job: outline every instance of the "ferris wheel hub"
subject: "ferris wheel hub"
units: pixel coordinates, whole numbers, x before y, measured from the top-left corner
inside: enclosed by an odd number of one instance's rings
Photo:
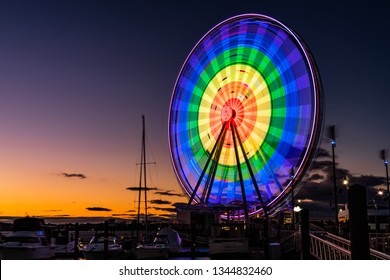
[[[236,111],[233,109],[228,105],[224,105],[221,112],[221,120],[224,122],[228,121],[235,118],[236,116]]]

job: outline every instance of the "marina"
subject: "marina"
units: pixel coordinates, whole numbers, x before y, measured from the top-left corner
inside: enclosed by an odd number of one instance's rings
[[[112,221],[99,224],[77,224],[57,225],[51,224],[42,226],[42,219],[26,217],[16,221],[16,230],[1,232],[0,259],[8,260],[25,259],[96,260],[148,260],[157,259],[180,260],[207,260],[236,259],[245,260],[322,259],[352,259],[351,242],[348,238],[328,232],[325,227],[317,223],[304,224],[301,220],[296,230],[292,230],[288,224],[278,230],[272,225],[266,235],[260,221],[247,225],[240,223],[233,223],[211,224],[200,230],[194,230],[185,225],[173,224],[150,223],[146,234],[145,227],[122,223],[113,223]],[[389,234],[385,231],[380,232],[370,231],[369,236],[369,259],[390,259]],[[63,237],[65,231],[71,237],[64,251]],[[29,230],[20,231],[20,220],[29,225]],[[46,246],[31,240],[33,238],[40,238],[47,241]],[[31,228],[31,222],[37,222],[38,228]],[[139,229],[139,241],[135,240]],[[155,236],[148,241],[149,236]],[[29,240],[25,240],[27,235]]]

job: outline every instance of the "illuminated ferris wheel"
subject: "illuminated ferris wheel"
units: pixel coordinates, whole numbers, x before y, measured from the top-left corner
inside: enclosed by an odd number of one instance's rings
[[[189,203],[227,204],[237,201],[243,202],[246,216],[274,211],[288,202],[292,187],[292,177],[296,186],[301,181],[311,161],[319,139],[322,125],[321,93],[320,80],[312,55],[299,37],[290,29],[278,21],[267,16],[255,14],[245,14],[228,19],[211,29],[195,46],[184,63],[177,79],[172,96],[169,117],[169,139],[171,158],[177,177],[182,187],[190,198]]]

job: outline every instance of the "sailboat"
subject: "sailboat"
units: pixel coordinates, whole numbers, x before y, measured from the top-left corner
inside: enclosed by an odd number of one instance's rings
[[[107,256],[108,259],[116,259],[122,257],[123,253],[122,245],[118,243],[117,237],[113,234],[109,234],[107,240],[107,254],[104,249],[106,237],[105,237],[104,233],[96,233],[92,238],[89,243],[80,249],[80,251],[86,260],[102,260]]]
[[[148,228],[148,215],[147,208],[148,210],[147,199],[147,191],[151,190],[152,189],[147,187],[146,177],[147,179],[146,172],[146,165],[152,163],[147,163],[146,160],[146,150],[145,123],[145,117],[146,116],[142,115],[142,145],[141,152],[140,171],[139,184],[138,188],[135,189],[138,190],[138,198],[137,221],[137,232],[136,239],[138,243],[140,239],[140,229],[141,205],[141,201],[142,193],[144,193],[144,197],[145,225],[145,235],[147,238]]]
[[[148,215],[147,208],[148,210],[147,199],[147,192],[152,189],[147,186],[146,177],[146,164],[154,164],[154,162],[146,162],[146,155],[145,132],[145,117],[146,116],[142,115],[142,147],[140,169],[140,176],[138,192],[138,203],[137,222],[138,226],[137,233],[137,240],[139,243],[134,252],[137,259],[167,259],[170,250],[169,241],[167,237],[162,235],[158,235],[154,238],[153,242],[146,242],[148,239]],[[141,201],[142,193],[144,194],[145,220],[145,239],[143,242],[139,242],[139,233],[140,217]]]

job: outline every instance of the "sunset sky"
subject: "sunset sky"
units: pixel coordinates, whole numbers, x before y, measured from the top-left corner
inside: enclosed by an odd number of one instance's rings
[[[390,148],[390,127],[389,123],[390,93],[388,88],[390,57],[390,26],[385,1],[374,0],[361,3],[354,1],[325,1],[318,3],[311,1],[226,0],[222,1],[74,1],[68,0],[46,1],[6,1],[0,1],[0,216],[102,216],[129,217],[137,208],[137,193],[125,189],[138,186],[141,150],[142,114],[146,117],[148,160],[157,164],[150,166],[149,186],[158,190],[149,192],[151,214],[170,214],[158,208],[172,208],[171,203],[188,201],[180,188],[173,171],[169,156],[167,128],[170,99],[177,76],[188,54],[201,37],[216,24],[232,16],[244,13],[258,13],[274,17],[295,30],[307,43],[316,59],[324,88],[325,126],[337,125],[337,161],[344,174],[354,177],[357,183],[366,178],[366,185],[375,189],[383,185],[385,170],[378,154],[380,149]],[[320,201],[325,208],[331,198],[315,196],[314,191],[302,185],[302,198],[308,201]],[[329,159],[330,144],[325,132],[321,146],[325,160]],[[326,177],[317,178],[318,187],[328,183]],[[324,193],[331,192],[330,186]]]

